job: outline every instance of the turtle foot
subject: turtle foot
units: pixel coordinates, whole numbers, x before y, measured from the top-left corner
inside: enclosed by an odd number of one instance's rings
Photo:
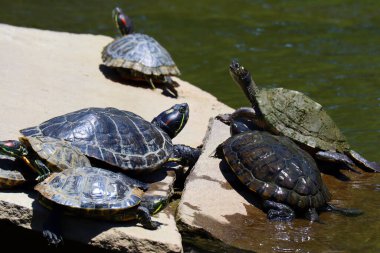
[[[380,164],[379,164],[375,162],[371,162],[367,160],[354,150],[350,150],[348,153],[348,154],[353,161],[362,169],[368,172],[380,172]]]
[[[231,114],[220,114],[215,117],[215,118],[220,121],[224,123],[225,124],[230,125],[231,123]]]
[[[64,245],[62,236],[51,231],[51,230],[46,229],[44,230],[43,231],[43,237],[46,239],[49,246],[53,246],[58,247]]]
[[[272,221],[290,221],[294,219],[295,217],[295,212],[288,206],[284,204],[273,201],[267,200],[263,203],[264,208],[267,212],[267,218]]]
[[[151,216],[148,209],[146,207],[140,206],[139,206],[137,210],[137,218],[138,220],[144,228],[151,230],[155,230],[162,224],[156,221],[152,221]]]

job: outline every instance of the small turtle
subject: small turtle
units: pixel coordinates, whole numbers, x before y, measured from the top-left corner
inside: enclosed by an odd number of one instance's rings
[[[267,213],[268,219],[273,220],[287,221],[295,218],[295,213],[301,213],[305,214],[306,218],[312,221],[319,221],[319,217],[317,211],[334,211],[345,215],[352,216],[360,215],[362,211],[355,209],[346,209],[336,207],[328,203],[331,199],[331,195],[323,182],[318,168],[313,158],[307,152],[302,149],[287,137],[272,135],[267,132],[261,131],[249,131],[238,121],[232,123],[233,135],[223,143],[218,146],[216,156],[225,160],[238,179],[252,191],[258,194],[263,200],[263,206]]]
[[[117,221],[121,221],[136,220],[141,223],[144,228],[154,230],[158,228],[161,223],[151,220],[151,214],[154,214],[161,210],[163,203],[168,200],[162,196],[158,197],[150,196],[146,198],[142,189],[147,188],[147,185],[129,177],[124,174],[94,167],[79,167],[75,169],[70,169],[57,173],[53,173],[43,181],[34,187],[40,194],[39,202],[44,206],[51,209],[50,215],[44,224],[43,235],[48,241],[48,244],[57,245],[63,242],[60,225],[60,219],[63,214],[72,215],[76,215],[90,218]]]
[[[113,18],[117,27],[121,33],[122,37],[116,39],[104,47],[102,54],[102,59],[105,66],[116,68],[125,80],[126,79],[140,81],[148,81],[154,90],[155,86],[154,83],[165,84],[167,91],[178,97],[174,87],[179,85],[171,79],[170,76],[179,76],[180,72],[172,58],[166,49],[159,44],[155,39],[145,34],[133,33],[133,24],[131,19],[126,15],[122,11],[118,6],[113,11]]]
[[[86,155],[117,167],[125,171],[136,172],[151,172],[170,162],[175,162],[185,166],[194,164],[197,160],[200,154],[200,150],[181,144],[173,145],[172,140],[185,126],[189,116],[189,106],[185,103],[183,104],[177,104],[161,113],[150,122],[131,112],[112,108],[86,108],[53,118],[44,122],[37,126],[21,130],[20,132],[26,136],[47,136],[68,141],[78,148]]]
[[[56,172],[71,168],[75,168],[79,166],[90,166],[90,162],[86,156],[77,148],[72,146],[69,142],[45,136],[38,136],[34,137],[20,137],[18,141],[14,140],[0,141],[0,154],[16,159],[16,161],[22,161],[38,175],[36,179],[37,181],[41,181],[49,175],[51,171]],[[2,180],[0,180],[0,185],[3,187],[10,186],[15,186],[23,183],[27,180],[22,178],[22,174],[17,171],[12,171],[4,170],[1,174]]]
[[[27,180],[23,174],[20,170],[22,170],[17,166],[20,166],[20,164],[16,165],[16,160],[12,157],[7,156],[3,155],[0,155],[0,189],[14,188],[16,186],[24,184]]]
[[[297,91],[280,88],[265,89],[257,87],[249,72],[234,59],[230,66],[230,73],[233,79],[243,90],[252,105],[252,108],[246,107],[239,108],[232,115],[220,115],[219,118],[226,123],[239,120],[245,123],[247,128],[252,128],[251,123],[258,129],[264,129],[274,134],[287,136],[293,140],[303,148],[308,151],[318,160],[336,163],[337,162],[343,163],[349,169],[355,171],[356,166],[364,170],[380,172],[380,164],[368,161],[356,152],[351,149],[349,144],[346,139],[337,126],[321,105],[302,93]]]

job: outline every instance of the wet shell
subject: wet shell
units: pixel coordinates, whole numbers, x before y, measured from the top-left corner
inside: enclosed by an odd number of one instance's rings
[[[162,130],[134,113],[113,108],[86,108],[56,117],[46,121],[35,127],[24,129],[19,132],[26,136],[48,136],[69,141],[72,145],[77,147],[86,155],[97,159],[126,170],[143,171],[150,171],[160,167],[169,158],[173,151],[173,146],[171,138]]]
[[[323,182],[319,171],[313,158],[288,138],[281,136],[275,136],[265,132],[253,131],[239,134],[231,137],[223,143],[223,153],[226,161],[242,183],[265,199],[273,199],[279,202],[285,203],[302,209],[312,207],[320,207],[330,200],[331,196],[327,188]]]

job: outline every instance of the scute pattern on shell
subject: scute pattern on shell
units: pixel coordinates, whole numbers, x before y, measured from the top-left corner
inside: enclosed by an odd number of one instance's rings
[[[68,169],[74,169],[78,167],[89,166],[91,165],[89,159],[77,148],[71,145],[71,143],[69,142],[57,139],[46,136],[37,136],[33,137],[21,137],[20,140],[26,140],[33,149],[38,155],[41,158],[47,161],[50,169],[57,172]]]
[[[22,174],[18,171],[14,170],[5,170],[1,168],[0,169],[0,189],[11,188],[15,186],[23,184],[26,180]]]
[[[92,107],[83,109],[53,118],[42,123],[38,126],[21,130],[20,132],[26,136],[48,136],[69,141],[86,155],[127,170],[153,170],[160,167],[169,157],[173,151],[173,145],[169,136],[159,128],[134,113],[113,108],[96,108]]]
[[[249,189],[257,193],[265,199],[273,199],[277,201],[301,208],[318,207],[322,206],[330,200],[331,196],[327,188],[323,182],[319,171],[314,161],[311,156],[286,137],[280,136],[275,136],[268,133],[255,131],[256,132],[247,132],[230,137],[223,145],[223,151],[226,161],[242,183],[246,185]]]
[[[318,148],[324,150],[335,150],[342,152],[349,150],[349,145],[346,139],[330,116],[326,112],[320,104],[314,101],[307,96],[297,91],[280,88],[274,88],[272,89],[261,89],[256,97],[261,111],[265,119],[275,130],[275,132],[280,133],[294,140],[307,145],[313,148]]]
[[[180,72],[167,50],[160,45],[154,38],[144,34],[135,33],[123,36],[113,41],[106,46],[104,48],[102,52],[102,59],[105,65],[111,67],[121,67],[135,70],[136,71],[141,72],[147,75],[171,75],[176,76],[180,75]]]
[[[73,212],[81,212],[87,216],[102,216],[106,219],[111,219],[122,220],[122,213],[119,212],[139,205],[143,192],[142,190],[133,186],[130,182],[130,178],[121,173],[117,173],[103,169],[94,167],[82,167],[75,169],[71,169],[58,173],[54,173],[42,182],[35,186],[35,190],[37,190],[45,200],[50,201],[44,203],[57,204]],[[124,218],[129,219],[129,217]]]

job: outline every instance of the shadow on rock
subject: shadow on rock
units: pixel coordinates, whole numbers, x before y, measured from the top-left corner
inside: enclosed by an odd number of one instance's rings
[[[129,85],[135,87],[143,88],[148,89],[152,89],[151,85],[146,81],[142,80],[141,81],[127,80],[123,78],[122,77],[119,73],[116,68],[112,68],[108,67],[103,64],[99,64],[99,69],[107,79],[111,80],[111,81],[120,83],[124,85]],[[166,85],[162,83],[155,83],[156,88],[158,88],[162,90],[162,94],[165,96],[173,98],[178,98],[178,94],[177,90],[173,87],[169,85]],[[173,86],[178,86],[177,82],[176,85]]]

